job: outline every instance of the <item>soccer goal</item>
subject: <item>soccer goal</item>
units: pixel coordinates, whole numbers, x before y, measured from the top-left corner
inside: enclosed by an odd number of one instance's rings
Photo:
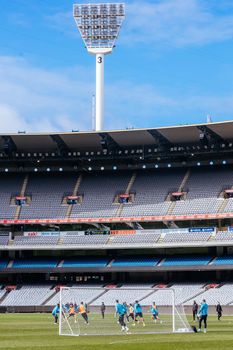
[[[91,335],[108,335],[131,334],[179,333],[188,332],[193,332],[188,322],[182,305],[177,305],[175,291],[170,288],[138,288],[134,287],[126,288],[94,288],[62,287],[60,290],[60,305],[59,334],[68,336]],[[125,304],[126,314],[121,319],[117,313],[115,307],[118,299],[118,304]],[[140,304],[141,312],[135,313],[131,313],[134,308],[136,301]],[[156,306],[158,313],[155,318],[152,306]]]

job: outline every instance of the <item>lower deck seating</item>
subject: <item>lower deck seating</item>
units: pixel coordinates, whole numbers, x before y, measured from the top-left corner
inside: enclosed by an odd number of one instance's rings
[[[216,241],[222,241],[233,242],[233,231],[232,233],[230,232],[223,232],[219,231],[221,232],[217,232],[215,238]]]
[[[133,288],[127,289],[112,289],[108,290],[105,294],[101,295],[101,297],[96,299],[92,304],[94,306],[100,306],[102,302],[104,302],[106,306],[111,306],[115,305],[117,299],[118,300],[122,302],[133,303],[137,300],[140,300],[148,295],[151,291],[147,289],[139,289],[138,287],[135,289],[131,289]]]
[[[48,237],[44,236],[34,237],[20,236],[16,236],[13,241],[14,245],[21,246],[25,246],[40,245],[38,246],[56,245],[58,241],[58,236],[50,236]]]
[[[160,237],[160,234],[154,234],[138,233],[140,234],[136,234],[118,235],[112,235],[109,240],[109,244],[114,245],[121,244],[123,244],[128,245],[126,244],[134,245],[134,244],[138,245],[149,244],[153,244],[157,242]]]
[[[8,244],[9,239],[9,235],[0,235],[0,245],[4,246]]]
[[[218,288],[211,288],[207,290],[201,294],[195,297],[196,302],[199,304],[201,303],[203,299],[207,299],[206,300],[209,305],[216,305],[219,301],[222,305],[226,305],[232,302],[233,302],[233,296],[232,292],[233,288],[233,284],[232,283],[228,283]],[[187,305],[192,305],[193,300],[190,299],[190,300],[185,303]]]
[[[69,303],[74,303],[79,304],[83,301],[85,303],[91,303],[91,301],[95,299],[99,296],[104,292],[104,289],[100,288],[92,288],[82,287],[84,288],[74,289],[72,291],[68,290],[63,290],[62,293],[63,302],[64,304]],[[46,305],[55,305],[59,303],[60,297],[59,293],[58,293],[52,297],[48,302]]]
[[[106,244],[109,238],[109,236],[107,235],[84,235],[80,236],[76,235],[78,236],[65,236],[63,239],[62,245],[68,245],[66,244],[73,245],[101,245]]]
[[[1,303],[2,306],[38,306],[40,305],[48,299],[54,292],[54,291],[51,286],[30,285],[26,285],[19,289],[13,290],[12,290]]]
[[[164,237],[163,241],[164,243],[167,242],[175,243],[180,242],[178,243],[184,242],[188,242],[186,243],[193,242],[199,242],[203,241],[203,242],[208,240],[210,236],[210,234],[209,232],[185,233],[181,233],[178,232],[174,233],[167,233]]]
[[[103,301],[106,306],[114,306],[117,299],[121,302],[133,303],[138,299],[146,312],[153,301],[159,306],[172,306],[173,293],[172,290],[174,290],[176,303],[177,305],[182,304],[192,306],[194,299],[199,305],[204,298],[209,305],[216,305],[218,301],[223,305],[233,305],[233,297],[232,293],[233,287],[233,283],[228,283],[216,288],[205,289],[205,284],[201,283],[177,283],[169,284],[169,289],[159,288],[161,289],[152,288],[152,284],[126,284],[119,288],[106,289],[102,286],[98,285],[74,285],[75,289],[70,290],[66,288],[63,292],[63,304],[72,302],[78,304],[82,301],[88,304],[90,308],[93,306],[100,306]],[[60,295],[51,285],[25,285],[18,289],[10,291],[0,305],[3,306],[38,306],[44,304],[52,307],[58,303]],[[5,289],[0,289],[0,298],[6,293]]]

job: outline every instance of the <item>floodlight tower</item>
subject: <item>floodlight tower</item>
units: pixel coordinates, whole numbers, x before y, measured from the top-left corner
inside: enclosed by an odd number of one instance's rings
[[[111,53],[115,44],[117,38],[123,21],[125,17],[125,5],[122,3],[108,3],[104,4],[73,4],[73,15],[82,38],[89,53],[96,55],[96,89],[95,130],[99,131],[103,130],[104,108],[104,56]]]

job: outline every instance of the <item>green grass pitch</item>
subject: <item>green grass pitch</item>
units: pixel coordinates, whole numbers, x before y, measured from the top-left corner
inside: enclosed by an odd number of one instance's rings
[[[226,316],[222,318],[222,321],[218,322],[215,315],[208,318],[208,334],[201,333],[195,334],[158,334],[150,335],[138,334],[111,336],[94,336],[72,337],[58,336],[58,326],[53,324],[53,317],[49,314],[0,314],[0,350],[7,350],[15,349],[20,350],[71,350],[75,349],[86,350],[112,350],[120,349],[129,350],[133,349],[142,350],[149,350],[153,349],[160,350],[214,350],[233,350],[233,317]],[[97,327],[102,327],[100,322],[96,322]]]

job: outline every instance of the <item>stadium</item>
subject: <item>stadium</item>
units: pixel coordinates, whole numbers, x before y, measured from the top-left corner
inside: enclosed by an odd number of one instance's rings
[[[114,47],[124,15],[124,4],[97,5],[83,5],[74,7],[74,16],[88,51],[96,55],[96,94],[95,131],[50,132],[42,133],[0,133],[0,311],[1,349],[74,349],[78,346],[82,349],[154,349],[170,349],[171,345],[176,349],[232,349],[233,299],[233,121],[148,128],[131,128],[123,130],[103,130],[103,69],[104,55]],[[91,12],[92,19],[118,16],[116,22],[110,22],[111,34],[93,34],[89,42],[87,32],[93,23],[87,24],[89,11],[103,11],[100,16]],[[209,307],[208,328],[197,334],[199,312],[193,316],[194,300],[200,308],[205,299]],[[217,303],[223,307],[223,320],[217,320],[216,309]],[[155,316],[150,307],[156,304],[159,311]],[[123,304],[127,305],[123,315],[119,309]],[[137,312],[134,306],[140,304],[141,309]],[[57,304],[59,309],[51,315]]]

